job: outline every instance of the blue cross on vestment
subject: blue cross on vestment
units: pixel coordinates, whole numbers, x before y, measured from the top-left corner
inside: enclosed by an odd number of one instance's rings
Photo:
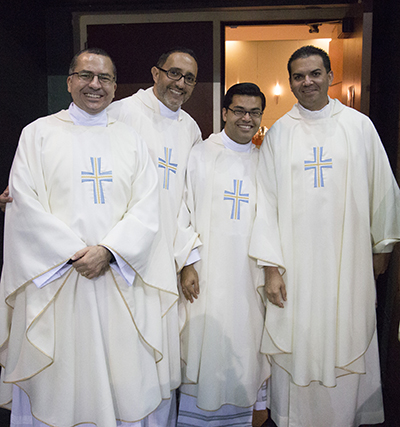
[[[91,162],[92,170],[91,172],[81,171],[81,182],[90,182],[93,184],[94,204],[105,204],[104,192],[103,185],[104,182],[112,182],[112,171],[101,172],[101,157],[98,158],[90,157]]]
[[[175,175],[177,172],[177,164],[171,162],[171,158],[172,150],[171,148],[164,147],[164,154],[165,160],[160,157],[158,159],[158,167],[164,169],[164,173],[163,188],[165,189],[169,189],[169,180],[170,172],[174,173]]]
[[[234,190],[232,192],[225,190],[224,195],[225,195],[224,200],[229,200],[233,201],[231,215],[231,219],[236,219],[240,220],[240,204],[241,202],[245,203],[249,203],[249,193],[242,193],[242,189],[243,181],[234,179],[233,184]]]
[[[322,159],[323,153],[323,147],[313,147],[313,151],[314,159],[310,161],[311,160],[304,160],[304,170],[314,170],[314,188],[324,187],[324,182],[323,169],[333,168],[332,162],[332,158],[328,159]]]

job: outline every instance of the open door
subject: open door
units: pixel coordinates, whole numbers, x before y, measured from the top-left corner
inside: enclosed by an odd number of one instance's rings
[[[287,24],[241,25],[225,23],[225,55],[224,92],[235,83],[248,81],[255,83],[261,88],[267,99],[267,104],[261,125],[270,128],[274,122],[292,108],[293,104],[297,102],[290,89],[287,67],[288,60],[292,53],[302,46],[311,44],[323,49],[330,55],[334,77],[333,83],[329,90],[329,95],[333,98],[337,98],[344,104],[361,111],[363,55],[362,47],[363,41],[362,20],[358,20],[356,28],[356,20],[352,19],[326,22],[294,23]]]

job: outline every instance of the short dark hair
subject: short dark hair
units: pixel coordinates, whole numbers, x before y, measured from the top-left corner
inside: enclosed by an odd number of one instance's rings
[[[307,45],[300,48],[293,53],[288,62],[287,67],[290,79],[291,75],[291,65],[293,61],[302,58],[306,58],[310,56],[316,55],[321,57],[323,61],[324,68],[328,74],[331,70],[331,65],[329,56],[326,51],[320,48],[311,45]]]
[[[264,111],[266,104],[266,100],[265,96],[257,85],[253,83],[246,82],[244,83],[239,83],[234,85],[229,88],[225,95],[223,102],[223,108],[227,109],[231,105],[232,101],[234,95],[241,95],[252,96],[261,98],[262,107],[262,111]]]
[[[185,47],[176,47],[163,54],[162,53],[158,60],[156,64],[157,67],[163,67],[163,66],[171,54],[179,52],[180,53],[184,53],[189,55],[192,56],[195,61],[196,61],[197,67],[199,66],[197,57],[193,50],[190,49]]]
[[[104,56],[110,59],[112,63],[113,67],[113,71],[115,80],[116,82],[117,76],[117,72],[115,64],[113,60],[109,54],[107,52],[100,48],[88,48],[82,50],[76,54],[74,56],[71,61],[69,68],[69,74],[73,73],[75,71],[77,64],[78,57],[83,54],[86,53],[94,54]]]

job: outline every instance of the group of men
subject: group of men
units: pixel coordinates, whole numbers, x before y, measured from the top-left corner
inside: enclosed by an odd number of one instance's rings
[[[4,262],[1,282],[0,321],[1,405],[11,409],[11,426],[101,427],[252,426],[253,409],[269,409],[277,427],[344,427],[383,422],[383,410],[376,336],[374,275],[383,273],[394,245],[400,238],[400,194],[377,132],[367,117],[327,96],[333,76],[328,55],[320,49],[307,45],[294,53],[288,63],[290,87],[299,102],[269,130],[260,150],[252,144],[266,105],[265,96],[254,83],[240,83],[228,89],[221,109],[225,129],[203,141],[197,124],[180,106],[189,99],[196,85],[198,62],[192,50],[179,48],[162,55],[151,71],[155,86],[113,103],[117,73],[112,59],[101,49],[85,49],[72,59],[67,82],[73,101],[69,109],[33,122],[23,130],[10,175],[9,187],[0,198],[6,209]]]

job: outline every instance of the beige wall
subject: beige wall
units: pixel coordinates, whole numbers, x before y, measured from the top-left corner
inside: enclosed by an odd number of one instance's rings
[[[311,44],[319,47],[325,50],[329,53],[329,43],[330,39],[314,39],[310,40],[260,41],[226,41],[226,73],[225,80],[226,84],[225,91],[234,84],[242,82],[251,82],[257,84],[265,95],[267,100],[266,107],[261,125],[270,128],[275,121],[291,109],[296,100],[290,90],[288,79],[287,66],[287,62],[290,56],[295,50],[304,45]],[[277,104],[274,98],[273,89],[277,82],[280,84],[282,93]]]

